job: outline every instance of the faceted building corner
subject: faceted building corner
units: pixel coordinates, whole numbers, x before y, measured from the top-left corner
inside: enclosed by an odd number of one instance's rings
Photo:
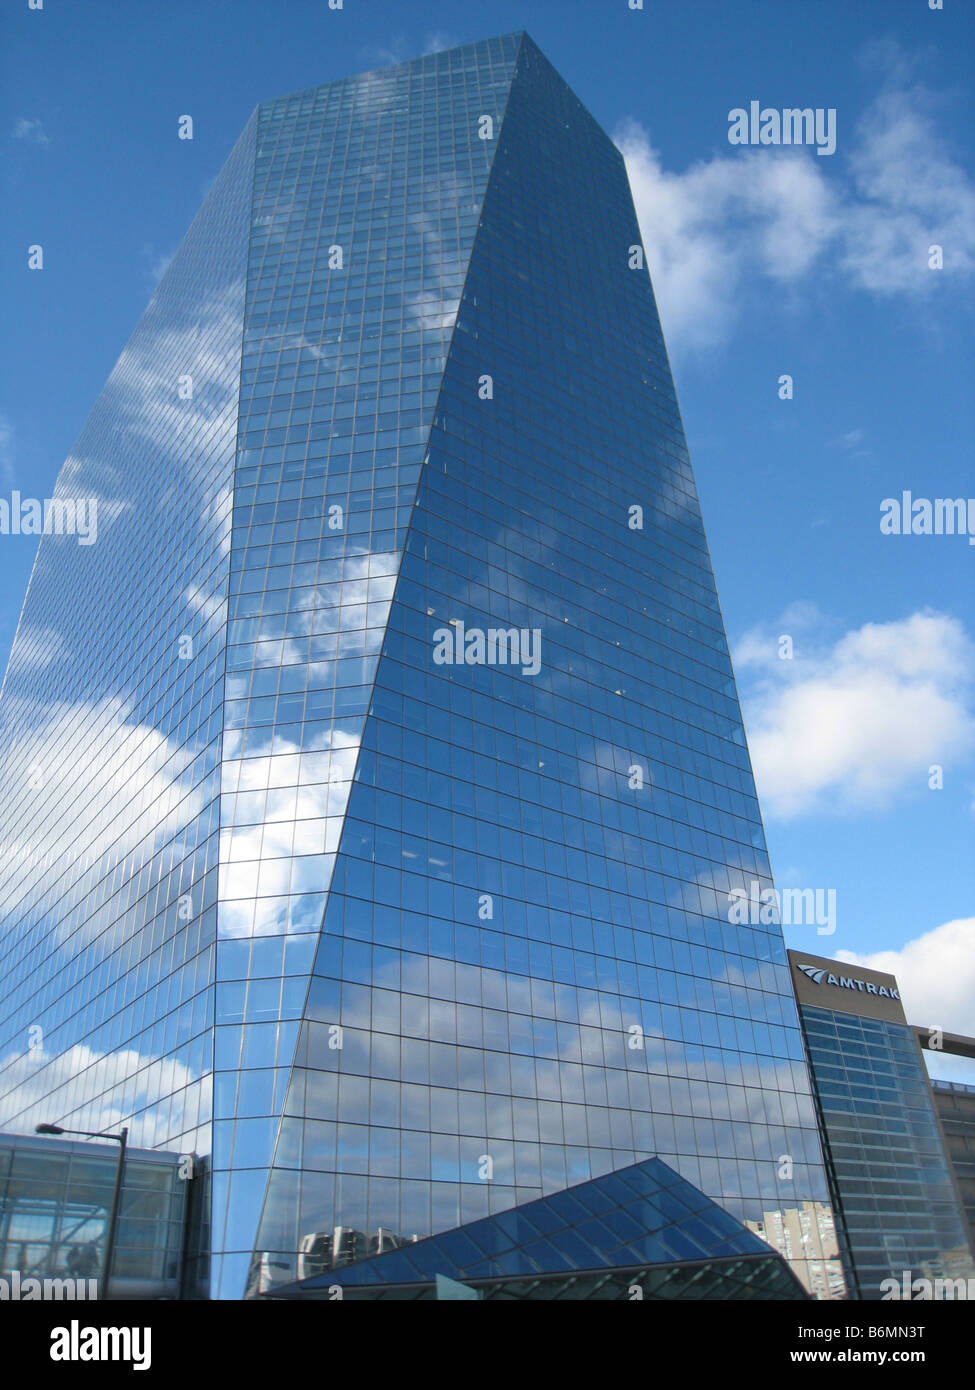
[[[200,1155],[208,1178],[195,1290],[217,1299],[258,1295],[489,1221],[654,1159],[727,1215],[753,1250],[768,1232],[817,1228],[817,1240],[790,1248],[786,1286],[829,1297],[842,1291],[816,1115],[780,927],[730,921],[732,891],[772,887],[763,830],[693,476],[622,156],[528,36],[515,33],[292,94],[257,107],[116,365],[59,477],[56,496],[98,499],[98,543],[42,537],[0,699],[0,914],[0,1128],[24,1134],[40,1121],[93,1130],[126,1123],[137,1146]]]

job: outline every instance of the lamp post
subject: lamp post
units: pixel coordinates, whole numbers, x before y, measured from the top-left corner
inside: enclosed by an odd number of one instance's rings
[[[109,1282],[114,1254],[121,1198],[128,1131],[127,1127],[123,1128],[119,1134],[112,1134],[64,1128],[56,1125],[43,1123],[35,1126],[35,1132],[44,1135],[81,1135],[85,1137],[110,1139],[120,1143],[120,1148],[116,1169],[108,1229],[105,1248],[101,1286],[98,1295],[98,1300],[109,1299]]]

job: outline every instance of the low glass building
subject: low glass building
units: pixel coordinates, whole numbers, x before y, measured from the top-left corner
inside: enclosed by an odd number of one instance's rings
[[[102,1297],[102,1276],[119,1153],[118,1145],[0,1134],[0,1297],[15,1300]],[[114,1299],[180,1298],[186,1291],[185,1273],[192,1179],[185,1177],[187,1157],[159,1151],[127,1149],[109,1292]]]

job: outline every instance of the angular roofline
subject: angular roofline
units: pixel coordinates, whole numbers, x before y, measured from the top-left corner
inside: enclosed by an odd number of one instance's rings
[[[306,93],[318,91],[331,86],[355,81],[376,74],[392,72],[399,68],[465,49],[474,48],[486,43],[512,39],[518,39],[518,49],[516,53],[516,62],[521,45],[526,38],[538,47],[524,29],[520,29],[455,45],[448,49],[440,50],[436,53],[420,54],[397,63],[384,64],[306,87],[274,95],[257,103],[258,110],[275,102],[301,96]]]

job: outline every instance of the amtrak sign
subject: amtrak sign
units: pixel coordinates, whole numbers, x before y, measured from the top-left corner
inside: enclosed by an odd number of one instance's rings
[[[837,1012],[906,1024],[901,994],[895,976],[866,966],[852,966],[842,961],[821,957],[802,951],[788,950],[788,956],[793,987],[800,1005]]]
[[[900,1001],[899,991],[895,985],[888,987],[874,984],[855,977],[834,974],[826,969],[796,962],[796,968],[817,985],[827,985]]]

